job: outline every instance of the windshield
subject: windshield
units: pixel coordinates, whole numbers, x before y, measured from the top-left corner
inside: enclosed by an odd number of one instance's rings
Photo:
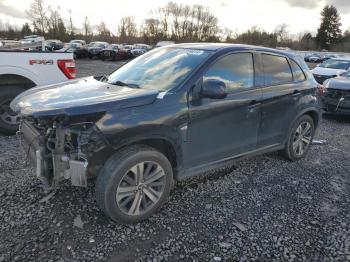
[[[102,43],[93,43],[93,45],[92,43],[90,47],[101,47],[101,48],[105,47],[106,44]]]
[[[212,53],[209,51],[186,49],[164,48],[160,48],[149,52],[135,59],[108,76],[107,81],[109,83],[114,84],[118,82],[122,82],[128,85],[147,89],[166,90],[172,89],[182,83],[189,74]]]
[[[348,70],[350,66],[350,61],[342,60],[331,59],[324,62],[320,65],[320,67],[325,68],[337,69],[342,70]]]

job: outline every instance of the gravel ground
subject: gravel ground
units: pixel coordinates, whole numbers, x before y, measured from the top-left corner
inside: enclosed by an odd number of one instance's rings
[[[0,262],[9,261],[206,261],[350,261],[350,119],[325,118],[321,124],[317,138],[328,140],[326,145],[313,145],[306,159],[295,163],[287,162],[277,154],[268,154],[240,161],[230,168],[177,184],[172,192],[169,200],[159,213],[142,223],[134,225],[119,225],[107,219],[96,207],[93,183],[86,189],[70,187],[68,183],[62,185],[55,197],[46,202],[39,202],[44,196],[33,170],[25,165],[25,156],[19,149],[19,143],[16,137],[0,137]],[[103,74],[113,70],[117,63],[92,62],[97,66],[84,74]],[[78,61],[78,67],[82,76],[88,66],[89,60]]]

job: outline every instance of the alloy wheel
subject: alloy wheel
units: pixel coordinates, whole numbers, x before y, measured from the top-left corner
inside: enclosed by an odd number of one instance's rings
[[[12,110],[10,107],[10,101],[6,101],[1,104],[0,105],[0,117],[1,121],[8,125],[10,125],[14,126],[19,125],[20,119],[19,115],[12,111]]]
[[[306,121],[300,123],[295,132],[292,145],[293,145],[293,150],[296,156],[302,156],[308,148],[310,144],[312,139],[313,129],[310,123]]]
[[[157,162],[142,162],[137,164],[127,171],[121,180],[116,191],[116,202],[123,213],[130,216],[138,216],[144,214],[157,204],[164,192],[166,183],[166,176],[163,168]]]

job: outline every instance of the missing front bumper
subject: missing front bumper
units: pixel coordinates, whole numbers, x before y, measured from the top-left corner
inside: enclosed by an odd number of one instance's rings
[[[23,122],[21,126],[21,132],[23,135],[23,146],[27,160],[36,170],[36,175],[41,181],[46,191],[49,190],[55,189],[57,185],[61,180],[70,179],[73,186],[86,187],[87,185],[87,170],[88,162],[75,160],[68,157],[64,150],[64,147],[66,130],[62,128],[58,128],[56,131],[56,148],[51,152],[47,150],[45,141],[45,135],[41,134],[37,129],[27,122]]]

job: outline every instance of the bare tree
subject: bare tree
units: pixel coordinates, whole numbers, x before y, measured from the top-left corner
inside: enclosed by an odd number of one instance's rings
[[[130,17],[125,17],[121,18],[120,22],[118,26],[117,33],[120,41],[125,42],[130,42],[134,41],[134,40],[137,35],[137,26],[135,22],[134,17],[128,16]]]
[[[68,11],[69,15],[68,23],[68,27],[67,30],[72,38],[74,36],[75,28],[73,23],[72,12],[70,8]]]
[[[88,17],[86,17],[84,18],[83,27],[83,33],[86,37],[87,36],[91,34],[91,27]]]
[[[111,40],[111,33],[109,29],[108,29],[106,25],[102,20],[101,23],[97,26],[97,30],[98,34],[100,40],[105,41],[106,41],[106,42]]]
[[[32,21],[34,28],[36,28],[39,32],[39,33],[44,35],[46,31],[47,20],[45,8],[44,4],[44,0],[34,0],[30,5],[30,7],[27,13],[28,18]]]

